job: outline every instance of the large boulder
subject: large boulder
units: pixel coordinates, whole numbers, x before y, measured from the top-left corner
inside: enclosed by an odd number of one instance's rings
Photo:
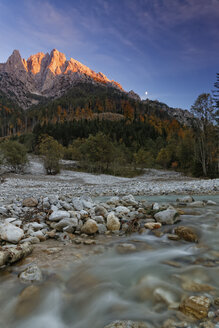
[[[30,198],[25,198],[22,203],[22,206],[25,207],[36,207],[38,204],[38,200],[32,197]]]
[[[59,221],[66,218],[70,218],[70,213],[66,211],[57,210],[59,211],[55,211],[49,216],[49,220],[52,221]]]
[[[21,228],[17,227],[14,225],[10,223],[5,223],[0,225],[0,239],[13,243],[18,243],[24,236],[24,232]]]
[[[107,217],[107,229],[111,231],[116,231],[120,229],[120,222],[118,218],[117,218],[113,212],[111,212]]]
[[[175,209],[167,209],[163,211],[161,211],[159,212],[154,215],[155,220],[163,224],[173,224],[177,221],[178,213]]]
[[[82,232],[89,235],[92,234],[96,233],[98,230],[98,226],[95,220],[91,219],[88,219],[82,227],[81,230]]]

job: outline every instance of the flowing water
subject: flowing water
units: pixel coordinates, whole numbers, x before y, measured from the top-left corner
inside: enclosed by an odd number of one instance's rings
[[[100,254],[94,255],[79,263],[73,263],[66,268],[64,258],[60,258],[63,264],[63,269],[52,274],[51,269],[45,282],[28,289],[20,283],[15,270],[10,273],[2,272],[0,283],[0,327],[19,328],[65,328],[69,327],[80,328],[101,328],[115,320],[124,320],[143,321],[147,323],[147,327],[162,327],[164,321],[169,318],[177,319],[180,313],[177,308],[183,296],[196,295],[204,295],[213,300],[219,293],[219,196],[208,196],[207,199],[211,199],[217,202],[217,206],[207,206],[203,208],[181,208],[186,213],[180,217],[182,221],[178,224],[193,227],[199,235],[199,244],[182,241],[170,241],[165,233],[162,237],[157,237],[151,232],[144,234],[134,234],[113,242],[113,237],[110,243],[105,245],[105,251]],[[136,250],[121,252],[118,247],[118,243],[126,243],[136,245]],[[150,201],[173,201],[177,196],[163,196],[154,198]],[[170,232],[175,226],[164,226],[162,230]],[[190,323],[188,327],[199,327],[198,323]],[[201,196],[194,199],[206,199]]]

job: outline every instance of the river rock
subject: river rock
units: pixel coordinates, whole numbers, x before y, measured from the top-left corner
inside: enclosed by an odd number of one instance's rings
[[[159,287],[154,290],[153,295],[157,301],[161,301],[167,304],[168,305],[173,304],[171,303],[175,303],[176,299],[175,300],[175,295],[174,295],[169,291],[161,287]]]
[[[205,296],[192,296],[188,297],[180,304],[179,309],[182,312],[186,315],[191,316],[195,318],[200,320],[201,319],[207,318],[211,302],[209,298]]]
[[[96,206],[95,209],[95,215],[98,216],[103,216],[101,217],[107,218],[108,213],[106,209],[102,206]]]
[[[54,228],[59,231],[62,231],[64,227],[70,226],[76,228],[78,224],[78,219],[76,218],[64,218],[54,225]]]
[[[198,207],[204,207],[205,206],[205,202],[201,201],[196,201],[189,204],[190,207],[200,208]]]
[[[0,267],[4,265],[9,261],[10,255],[8,251],[0,251]]]
[[[70,213],[66,211],[57,210],[59,211],[55,211],[50,215],[49,220],[52,221],[59,221],[66,218],[70,218]]]
[[[218,204],[217,203],[211,200],[208,200],[207,202],[207,206],[208,205],[214,206]]]
[[[147,229],[148,229],[152,230],[161,228],[162,224],[159,222],[148,222],[143,226]]]
[[[142,322],[125,321],[114,321],[114,322],[104,327],[105,328],[148,328],[148,325]]]
[[[130,195],[123,196],[121,200],[122,204],[125,206],[134,206],[138,205],[138,203],[135,199],[133,195],[130,194]]]
[[[36,282],[41,282],[43,279],[42,273],[40,269],[36,264],[30,266],[22,272],[20,273],[19,277],[21,281],[25,283]]]
[[[180,237],[180,238],[186,240],[184,241],[193,242],[198,242],[198,237],[196,233],[194,232],[192,228],[183,226],[178,226],[174,231],[176,232],[174,233]]]
[[[118,218],[117,218],[113,212],[111,212],[107,217],[107,229],[111,231],[116,231],[120,229],[120,222]]]
[[[132,251],[136,251],[136,246],[134,244],[128,243],[124,243],[117,245],[116,249],[120,254],[134,252]]]
[[[194,202],[194,201],[193,197],[188,195],[189,196],[184,196],[176,199],[177,202],[184,203],[190,203]]]
[[[21,259],[29,255],[33,250],[33,246],[28,243],[23,243],[25,244],[22,244],[17,247],[11,247],[6,250],[10,253],[10,258],[9,263],[13,263],[16,262]]]
[[[167,209],[163,211],[161,211],[159,212],[154,215],[155,220],[163,224],[173,224],[177,221],[178,213],[175,209]]]
[[[17,227],[10,223],[5,223],[0,225],[0,238],[5,241],[12,242],[10,243],[15,243],[15,244],[19,242],[24,236],[24,232],[21,228]]]
[[[116,208],[116,213],[119,215],[125,215],[129,213],[130,211],[127,207],[123,206],[119,206],[117,207]]]
[[[107,204],[117,206],[120,202],[120,201],[119,197],[115,196],[113,197],[111,197],[107,202]]]
[[[25,198],[22,203],[22,206],[25,207],[36,207],[38,204],[38,200],[32,197],[30,198]]]
[[[92,234],[96,233],[98,230],[98,226],[95,220],[91,219],[88,219],[83,226],[82,225],[81,232],[82,232],[89,235]]]
[[[72,201],[73,207],[74,207],[76,211],[80,211],[84,209],[82,201],[80,198],[73,198]]]

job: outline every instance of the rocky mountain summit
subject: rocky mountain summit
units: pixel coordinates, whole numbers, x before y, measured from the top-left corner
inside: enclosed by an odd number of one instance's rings
[[[6,63],[0,64],[0,89],[8,96],[25,109],[39,102],[41,98],[58,98],[64,94],[70,87],[79,82],[101,83],[119,90],[124,91],[120,84],[112,80],[110,80],[101,72],[97,73],[73,58],[67,61],[64,54],[55,49],[53,49],[50,54],[41,52],[31,56],[26,60],[21,58],[21,56],[18,50],[14,50],[12,54],[8,59]]]

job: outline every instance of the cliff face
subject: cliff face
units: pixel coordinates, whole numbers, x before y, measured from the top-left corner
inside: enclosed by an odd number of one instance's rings
[[[122,86],[118,83],[112,80],[109,80],[104,74],[95,72],[86,66],[74,59],[67,60],[64,54],[55,49],[50,52],[50,54],[41,52],[31,56],[27,60],[22,59],[18,50],[14,50],[12,54],[4,64],[0,64],[0,89],[7,95],[19,104],[24,109],[29,108],[30,106],[39,102],[40,97],[57,98],[61,96],[76,83],[80,82],[101,83],[115,88],[123,92]]]

